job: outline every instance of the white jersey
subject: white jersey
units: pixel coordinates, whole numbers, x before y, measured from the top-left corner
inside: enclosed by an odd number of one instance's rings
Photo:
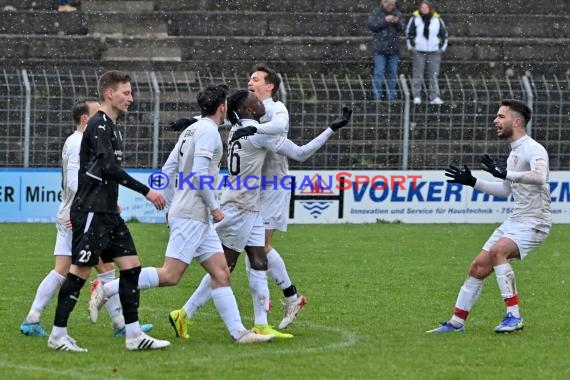
[[[549,232],[551,224],[551,199],[549,183],[549,159],[545,148],[529,136],[525,136],[511,143],[511,151],[507,160],[507,178],[501,182],[492,182],[477,180],[475,188],[492,194],[506,197],[512,193],[514,200],[513,211],[509,218],[515,221],[523,222],[540,231]]]
[[[76,131],[67,138],[62,150],[62,159],[61,163],[62,169],[62,195],[56,218],[57,223],[64,224],[70,217],[70,209],[76,192],[78,187],[79,155],[83,133]]]
[[[283,128],[280,136],[287,138],[289,127],[289,116],[288,111],[285,106],[281,101],[275,101],[271,98],[270,98],[263,101],[267,113],[261,118],[261,124],[271,122],[272,124],[281,126]],[[278,179],[288,175],[288,158],[270,151],[266,155],[264,164],[262,168],[262,175],[270,177],[277,176]]]
[[[256,120],[241,120],[242,125],[233,126],[228,137],[228,167],[229,175],[228,177],[230,185],[222,194],[221,205],[232,204],[240,209],[252,211],[260,211],[260,194],[262,170],[268,150],[273,151],[277,150],[286,139],[285,135],[273,135],[255,134],[246,138],[242,138],[229,144],[234,132],[239,128],[247,126],[255,126],[260,125]],[[246,185],[245,180],[251,178]],[[276,155],[282,157],[286,160],[287,157]],[[256,182],[254,178],[258,179]]]
[[[251,136],[241,138],[228,145],[228,165],[230,186],[222,193],[221,205],[232,204],[241,209],[252,211],[260,211],[260,189],[269,188],[264,192],[277,191],[268,185],[274,182],[274,174],[266,176],[262,174],[262,168],[266,154],[270,152],[299,161],[304,161],[315,153],[328,139],[334,132],[329,128],[305,145],[299,147],[283,135],[275,135],[255,134]],[[229,142],[233,134],[238,128],[249,126],[259,126],[258,121],[245,119],[240,121],[242,126],[234,126],[231,130],[228,138]],[[281,182],[277,180],[277,189]]]
[[[549,183],[549,159],[545,148],[529,136],[525,136],[511,144],[511,150],[507,162],[507,172],[508,170],[507,180],[511,181],[512,194],[515,200],[515,206],[511,218],[513,219],[534,218],[542,221],[550,227],[551,223],[551,199]],[[539,172],[540,177],[545,176],[544,180],[533,181],[533,172]]]
[[[218,181],[219,165],[223,151],[223,146],[217,124],[209,118],[203,118],[188,127],[181,135],[163,170],[171,179],[175,177],[176,181],[171,181],[170,186],[174,186],[174,194],[169,214],[174,217],[194,219],[205,223],[209,223],[210,210],[202,194],[202,189],[208,190],[209,186],[215,187]],[[209,159],[209,165],[207,169],[207,182],[200,183],[200,177],[196,174],[192,175],[195,161],[199,156]],[[174,161],[178,164],[173,165]]]

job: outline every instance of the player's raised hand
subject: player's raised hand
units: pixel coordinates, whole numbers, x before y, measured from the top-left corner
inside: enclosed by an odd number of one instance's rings
[[[250,136],[256,133],[258,129],[254,126],[245,126],[247,127],[238,128],[232,135],[232,137],[230,141],[230,144],[235,141],[238,140],[243,137]]]
[[[484,170],[492,174],[495,178],[506,179],[507,174],[507,170],[500,165],[497,161],[493,159],[487,154],[481,157],[481,162]]]
[[[448,183],[459,183],[463,185],[474,187],[476,182],[476,178],[472,176],[470,169],[464,164],[464,169],[460,168],[450,165],[449,168],[445,169],[445,176],[452,178],[447,180]]]
[[[350,120],[352,113],[352,109],[351,109],[347,107],[343,107],[341,116],[340,114],[337,118],[331,123],[329,127],[335,132],[339,129],[347,125]]]
[[[157,190],[150,189],[148,193],[146,194],[145,198],[151,202],[156,208],[156,209],[161,210],[166,206],[166,201],[164,197],[160,192],[156,191]]]
[[[189,126],[198,121],[196,118],[189,118],[191,119],[185,118],[181,118],[171,123],[166,127],[165,128],[166,130],[175,131],[182,131],[188,127]]]

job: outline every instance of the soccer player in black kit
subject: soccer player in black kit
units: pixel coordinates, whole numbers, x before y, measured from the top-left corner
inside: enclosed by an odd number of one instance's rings
[[[141,266],[132,237],[124,221],[120,216],[120,209],[118,205],[118,186],[122,185],[140,193],[158,209],[163,209],[166,202],[161,194],[134,179],[121,168],[123,143],[121,133],[115,124],[116,120],[120,113],[126,112],[133,101],[130,78],[126,73],[118,71],[108,71],[101,76],[98,83],[98,88],[101,104],[100,111],[89,120],[81,142],[78,181],[78,190],[73,201],[70,213],[73,230],[72,253],[72,266],[59,292],[53,328],[48,340],[48,347],[55,350],[83,352],[88,350],[77,345],[76,341],[68,335],[67,328],[68,319],[78,299],[80,291],[94,266],[101,260],[105,262],[114,261],[120,268],[119,294],[125,319],[126,337],[126,348],[130,350],[157,349],[170,346],[170,342],[152,338],[141,331],[138,316],[139,297],[138,280]]]

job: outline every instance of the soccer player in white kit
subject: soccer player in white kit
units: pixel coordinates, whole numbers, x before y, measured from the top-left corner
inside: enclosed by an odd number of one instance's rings
[[[297,293],[297,290],[291,280],[282,257],[271,244],[274,231],[286,232],[287,228],[291,192],[282,186],[275,186],[271,183],[260,193],[261,203],[261,212],[265,228],[265,251],[268,262],[268,274],[282,291],[285,297],[283,318],[278,327],[282,329],[286,327],[295,320],[296,316],[304,307],[307,301],[306,297]],[[276,101],[272,98],[277,94],[281,81],[279,77],[275,71],[263,64],[258,64],[251,75],[248,84],[248,89],[256,94],[259,99],[263,101],[266,113],[261,119],[261,123],[257,127],[257,133],[263,133],[287,137],[289,126],[289,116],[287,108],[281,101]],[[280,182],[289,176],[287,157],[272,151],[268,151],[262,169],[262,175]]]
[[[250,263],[247,272],[254,308],[254,332],[261,335],[273,335],[277,338],[293,338],[292,334],[284,334],[274,329],[268,324],[267,315],[269,307],[269,289],[267,283],[267,257],[264,250],[265,238],[265,230],[261,213],[260,191],[267,184],[261,172],[268,150],[299,161],[304,161],[320,149],[335,131],[347,124],[350,120],[351,110],[345,108],[340,116],[321,134],[304,146],[298,146],[283,135],[257,134],[235,140],[232,136],[239,130],[245,128],[258,128],[260,119],[265,112],[264,105],[255,94],[247,90],[240,90],[231,95],[228,100],[228,119],[234,124],[229,137],[228,157],[229,183],[222,196],[221,205],[225,219],[216,225],[216,230],[221,240],[229,267],[232,271],[240,254],[245,248]],[[175,314],[179,319],[185,319],[195,308],[188,301],[182,309],[173,311],[171,315]],[[206,275],[195,292],[209,297],[207,293],[211,279]],[[278,183],[280,187],[288,184]]]
[[[54,250],[55,262],[54,270],[48,273],[39,285],[28,315],[20,327],[20,331],[27,336],[47,336],[47,332],[40,322],[41,315],[62,284],[71,266],[72,227],[70,220],[70,209],[78,184],[79,153],[83,132],[88,121],[99,109],[99,102],[93,98],[83,98],[75,101],[71,112],[75,127],[74,133],[67,138],[63,146],[61,159],[62,171],[62,200],[57,212],[56,221],[57,236]],[[119,297],[115,296],[107,302],[106,307],[111,318],[116,336],[123,336],[125,332],[125,324]],[[99,281],[105,283],[115,279],[115,271],[113,263],[106,263],[100,262],[96,267]],[[152,329],[152,325],[142,325],[141,329],[146,332]]]
[[[197,260],[211,276],[211,295],[217,309],[235,343],[249,343],[266,342],[272,339],[273,335],[261,336],[247,330],[242,323],[237,303],[230,284],[230,275],[220,240],[209,218],[218,223],[224,219],[224,214],[216,201],[213,189],[206,185],[204,180],[211,180],[210,184],[216,183],[219,171],[219,165],[223,152],[223,146],[218,128],[223,123],[226,113],[226,88],[222,86],[210,86],[198,94],[197,100],[202,114],[201,119],[189,126],[182,132],[163,169],[169,177],[178,179],[176,188],[172,182],[169,190],[174,190],[173,198],[168,190],[164,196],[168,200],[172,199],[169,211],[170,236],[162,268],[147,267],[142,269],[139,278],[139,289],[144,289],[176,285],[180,280],[193,260]],[[97,311],[108,296],[118,293],[118,281],[94,288],[90,303],[92,318],[96,320]],[[171,313],[169,319],[178,337],[189,338],[186,322],[175,313]]]
[[[519,309],[519,298],[515,281],[515,275],[509,261],[513,259],[524,259],[530,251],[544,242],[549,233],[551,225],[551,200],[549,184],[549,157],[544,147],[527,135],[525,128],[531,117],[531,109],[519,100],[503,100],[494,120],[497,136],[508,140],[511,147],[506,169],[486,154],[482,159],[483,169],[502,181],[487,181],[474,178],[467,166],[463,169],[452,166],[446,170],[446,176],[451,177],[450,183],[460,183],[492,195],[502,197],[514,196],[513,212],[493,233],[471,265],[468,276],[460,290],[451,319],[428,333],[464,332],[464,325],[471,309],[481,293],[484,280],[494,271],[500,292],[508,310],[502,321],[493,330],[498,333],[506,333],[522,330],[524,326]]]

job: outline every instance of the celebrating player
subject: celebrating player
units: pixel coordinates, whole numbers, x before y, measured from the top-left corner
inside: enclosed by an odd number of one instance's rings
[[[277,338],[292,338],[292,334],[284,334],[274,329],[268,324],[267,317],[269,306],[269,291],[267,281],[267,257],[264,250],[265,238],[264,228],[261,214],[260,185],[253,189],[239,184],[240,178],[261,178],[266,154],[269,150],[302,162],[311,156],[339,129],[349,123],[352,110],[344,108],[343,113],[321,134],[304,146],[298,146],[283,135],[274,136],[261,134],[235,139],[234,134],[241,129],[249,128],[258,129],[260,119],[265,113],[264,105],[253,92],[241,90],[231,95],[228,101],[228,118],[234,126],[230,132],[228,152],[229,185],[222,195],[221,207],[225,217],[216,227],[216,231],[220,237],[230,270],[234,268],[240,253],[245,249],[250,263],[247,273],[253,300],[254,314],[254,332],[263,335],[273,335]],[[187,332],[187,303],[182,309],[171,312],[170,317],[178,322],[174,326],[178,336],[185,336]],[[212,280],[207,274],[202,280],[196,292],[203,294],[208,294]]]
[[[175,285],[180,281],[188,266],[196,258],[211,277],[211,295],[217,309],[233,339],[237,343],[249,343],[266,342],[272,339],[273,335],[263,336],[252,333],[243,326],[236,300],[231,287],[229,271],[220,240],[209,220],[210,215],[215,223],[224,220],[224,214],[220,209],[213,190],[206,186],[200,186],[204,179],[209,178],[214,179],[218,177],[219,164],[224,150],[218,128],[224,121],[226,113],[226,88],[222,86],[210,86],[198,94],[198,103],[202,116],[200,120],[190,126],[183,132],[162,170],[172,178],[177,173],[182,173],[186,176],[195,173],[192,177],[192,185],[182,182],[175,190],[169,212],[170,236],[162,268],[145,267],[142,271],[139,280],[139,288],[144,289]],[[115,281],[104,286],[94,285],[90,305],[90,314],[92,321],[96,321],[98,312],[106,298],[118,292],[118,283]],[[171,315],[171,322],[181,337],[189,338],[186,331],[181,328],[183,320]]]
[[[465,322],[472,307],[480,295],[484,280],[494,271],[500,292],[507,308],[506,314],[494,331],[498,333],[507,333],[524,329],[524,325],[519,309],[519,298],[515,281],[515,274],[509,262],[513,259],[523,259],[535,248],[544,242],[549,233],[551,225],[551,201],[549,185],[549,161],[546,149],[526,134],[526,126],[531,117],[531,110],[523,102],[516,100],[503,100],[494,120],[498,138],[508,139],[511,147],[506,169],[486,154],[482,159],[483,169],[502,181],[492,182],[474,178],[467,166],[461,169],[451,165],[446,171],[446,176],[450,177],[449,183],[460,183],[495,196],[506,197],[512,194],[515,202],[512,214],[495,230],[471,265],[468,276],[460,290],[451,319],[428,333],[463,332]]]

